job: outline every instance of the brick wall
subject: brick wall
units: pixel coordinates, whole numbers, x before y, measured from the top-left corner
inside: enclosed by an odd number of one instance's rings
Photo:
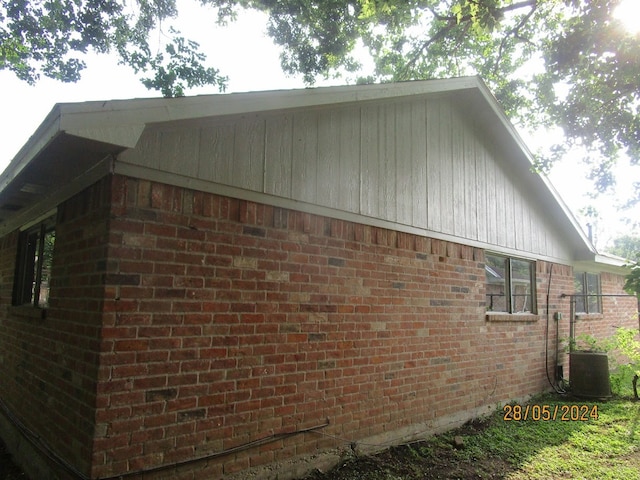
[[[58,456],[84,474],[88,474],[90,470],[92,440],[94,433],[96,386],[103,291],[102,278],[106,265],[106,240],[110,190],[110,181],[105,180],[84,191],[58,208],[57,217],[55,255],[53,259],[50,305],[45,319],[27,315],[23,310],[10,307],[18,239],[17,231],[0,240],[1,309],[0,322],[0,367],[4,373],[0,385],[0,398],[16,417]],[[21,441],[5,422],[4,438],[9,442],[16,442],[13,450],[33,478],[48,478],[44,473],[49,467],[28,450],[28,442]]]
[[[183,461],[232,449],[263,438],[330,423],[316,433],[306,433],[187,467],[180,473],[186,478],[213,478],[328,449],[343,447],[362,439],[379,444],[452,423],[495,407],[497,402],[520,398],[549,388],[545,367],[545,316],[534,322],[486,322],[485,309],[483,251],[476,248],[139,180],[115,177],[105,308],[93,475],[106,476]],[[552,309],[570,313],[558,294],[573,282],[570,267],[556,265],[552,277]],[[546,293],[550,264],[538,262],[538,291]],[[548,357],[552,373],[556,329],[551,322]],[[546,297],[537,299],[541,313],[546,307]]]
[[[484,252],[476,248],[121,176],[108,177],[59,207],[50,307],[46,320],[21,319],[9,307],[18,234],[0,239],[1,367],[11,373],[0,386],[0,398],[62,458],[93,479],[151,469],[143,478],[196,479],[245,476],[248,469],[264,469],[259,477],[300,475],[317,463],[289,461],[314,454],[315,461],[335,461],[342,448],[365,451],[451,426],[494,408],[496,404],[549,389],[546,368],[553,376],[557,326],[560,338],[568,336],[569,303],[561,294],[573,291],[572,268],[540,261],[536,265],[539,317],[537,321],[486,321]],[[204,457],[209,459],[162,471],[154,468]],[[603,288],[618,288],[619,280],[612,276],[603,279]],[[563,313],[561,323],[553,321],[553,312]],[[618,301],[617,316],[629,306]],[[243,448],[266,438],[268,443]],[[313,432],[294,434],[318,426]]]

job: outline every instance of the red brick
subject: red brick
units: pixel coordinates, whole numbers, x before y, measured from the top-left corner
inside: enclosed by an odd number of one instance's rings
[[[486,322],[483,249],[430,238],[133,179],[113,175],[61,205],[51,308],[44,324],[3,317],[2,345],[6,363],[21,355],[23,341],[40,356],[20,383],[9,375],[0,390],[37,431],[54,432],[47,439],[62,456],[92,474],[111,477],[173,461],[189,461],[196,453],[243,445],[278,430],[322,424],[328,417],[336,434],[357,440],[412,425],[428,424],[436,418],[538,392],[548,387],[544,365],[545,324],[541,319],[531,323]],[[210,462],[194,463],[169,472],[177,478],[199,478],[197,473],[209,464],[215,477],[335,446],[334,439],[303,435]],[[9,304],[17,238],[15,232],[0,239],[1,301]],[[570,266],[553,264],[551,310],[569,316],[568,303],[559,294],[573,289],[573,272]],[[606,316],[619,319],[636,310],[634,298],[602,302]],[[46,396],[64,407],[52,411],[45,401],[23,393],[40,389],[37,378],[52,386]],[[600,336],[608,333],[611,322],[583,321],[576,327]],[[538,292],[546,292],[550,263],[537,261]],[[602,275],[603,291],[613,292],[621,289],[621,277]],[[568,323],[561,323],[560,337],[568,335]],[[115,203],[110,211],[107,196],[112,191]],[[41,344],[34,343],[37,336],[48,339]],[[96,439],[88,427],[96,423]],[[496,389],[486,388],[496,377]],[[109,427],[114,438],[104,438]]]

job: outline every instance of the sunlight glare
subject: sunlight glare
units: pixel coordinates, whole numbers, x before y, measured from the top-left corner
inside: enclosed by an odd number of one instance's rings
[[[623,0],[615,10],[614,14],[614,18],[618,19],[631,34],[635,35],[640,33],[640,2],[637,0]]]

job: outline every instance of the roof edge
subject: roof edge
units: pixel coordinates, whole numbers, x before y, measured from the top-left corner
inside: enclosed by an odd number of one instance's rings
[[[323,87],[238,93],[201,95],[191,97],[127,99],[56,104],[38,128],[0,176],[0,193],[12,182],[58,135],[67,134],[125,148],[134,148],[146,126],[150,124],[218,116],[254,113],[285,109],[316,107],[407,97],[417,95],[443,94],[468,91],[478,92],[500,125],[532,166],[535,158],[485,82],[478,76],[467,76],[447,79],[435,79],[390,83]],[[571,227],[577,251],[576,259],[591,258],[598,253],[573,214],[545,174],[537,174],[538,180],[545,186],[559,210],[557,216],[563,218]]]
[[[59,104],[63,119],[61,128],[69,133],[80,132],[91,128],[168,122],[188,119],[261,112],[294,108],[316,107],[389,98],[389,99],[420,94],[441,93],[486,87],[478,76],[450,78],[377,84],[334,86],[281,90],[202,95],[187,97],[99,101]]]
[[[61,133],[60,126],[62,115],[60,105],[57,103],[36,130],[29,138],[25,144],[18,152],[0,175],[0,192],[4,191],[7,186],[25,169],[38,154],[42,151]]]
[[[290,108],[301,108],[434,93],[480,88],[488,90],[480,78],[475,76],[447,79],[436,79],[390,83],[323,87],[205,95],[188,97],[127,99],[56,104],[31,137],[0,175],[0,191],[4,190],[11,181],[58,135],[63,133],[128,148],[134,148],[147,124],[215,116],[249,113]]]

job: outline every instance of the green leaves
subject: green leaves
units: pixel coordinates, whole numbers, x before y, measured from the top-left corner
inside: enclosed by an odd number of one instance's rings
[[[154,77],[143,77],[142,82],[147,88],[158,90],[166,97],[173,97],[184,96],[186,88],[207,84],[219,84],[222,90],[228,78],[220,76],[218,70],[204,67],[202,63],[206,57],[198,51],[199,45],[195,42],[187,40],[176,31],[171,28],[172,40],[165,48],[166,57],[162,54],[158,54],[147,60],[139,58],[136,61],[136,68],[140,69],[149,70],[154,73]]]
[[[12,70],[18,77],[31,83],[36,82],[41,73],[53,78],[69,82],[77,81],[84,66],[84,62],[72,53],[83,53],[92,47],[101,52],[106,50],[107,39],[102,23],[106,16],[120,14],[122,7],[112,1],[90,0],[85,3],[80,3],[67,0],[49,0],[45,2],[29,2],[25,0],[10,0],[3,3],[0,15],[0,49],[2,53],[0,60],[0,68]]]
[[[273,1],[251,2],[269,14],[268,33],[276,43],[285,47],[281,57],[282,68],[285,72],[293,74],[302,73],[306,82],[312,84],[318,75],[326,75],[341,68],[352,71],[359,66],[352,54],[359,33],[357,29],[360,7],[357,1],[326,0],[322,3],[313,1]]]
[[[308,85],[320,77],[360,74],[359,82],[384,82],[478,74],[486,81],[511,119],[530,128],[557,126],[563,129],[566,138],[561,145],[549,145],[545,157],[538,158],[538,169],[548,168],[558,158],[577,147],[588,150],[586,160],[592,167],[591,176],[599,192],[612,185],[611,169],[620,155],[625,154],[637,165],[640,160],[640,35],[630,35],[612,15],[620,0],[198,0],[212,8],[212,15],[220,25],[233,20],[242,9],[254,9],[268,14],[268,33],[283,50],[280,62],[285,73],[302,75]],[[188,87],[213,84],[224,90],[226,78],[208,65],[198,45],[171,29],[170,22],[177,14],[176,0],[138,0],[133,5],[122,0],[0,0],[0,69],[12,70],[19,78],[34,84],[41,74],[68,82],[78,81],[84,68],[84,52],[116,53],[121,62],[140,74],[143,84],[168,96],[182,95]],[[367,52],[375,67],[369,72],[361,71],[363,52]]]
[[[122,0],[2,0],[0,12],[0,68],[12,71],[20,78],[33,84],[43,75],[65,82],[75,82],[79,80],[85,67],[83,55],[90,51],[104,54],[114,52],[118,54],[121,63],[144,75],[141,80],[148,88],[160,90],[164,96],[184,95],[185,88],[209,84],[218,85],[222,90],[227,80],[214,69],[205,65],[206,58],[198,49],[199,45],[186,39],[169,27],[169,35],[163,35],[164,43],[159,47],[164,52],[153,55],[149,40],[157,30],[162,31],[163,22],[177,15],[175,0],[138,0],[133,7]]]
[[[625,278],[624,290],[631,295],[635,295],[640,298],[640,261],[636,261],[636,262],[630,265],[630,272]]]
[[[611,166],[622,152],[627,152],[633,163],[637,164],[640,152],[638,103],[640,99],[640,55],[638,51],[640,39],[625,32],[620,23],[612,19],[613,10],[617,3],[599,0],[581,3],[560,26],[543,44],[542,50],[547,68],[543,81],[548,84],[562,82],[568,87],[564,97],[557,96],[544,99],[548,114],[563,127],[568,139],[568,148],[580,145],[585,146],[591,151],[592,177],[598,190],[603,192],[611,183]]]

